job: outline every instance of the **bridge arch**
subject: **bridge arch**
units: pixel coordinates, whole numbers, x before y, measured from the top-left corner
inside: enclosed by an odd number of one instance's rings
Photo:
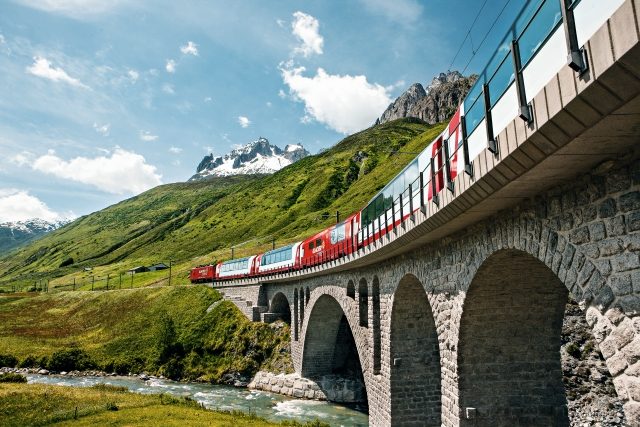
[[[367,403],[367,393],[363,365],[367,353],[363,348],[366,344],[366,337],[362,336],[351,321],[358,318],[352,316],[352,310],[344,309],[338,297],[329,293],[321,292],[310,301],[310,308],[301,332],[304,339],[300,372],[303,377],[314,379],[319,385],[330,401],[342,402]]]
[[[273,297],[270,304],[269,309],[271,316],[272,321],[279,319],[290,325],[291,325],[291,308],[288,300],[286,296],[281,292],[277,292]]]
[[[560,353],[562,328],[565,306],[568,300],[568,290],[553,271],[537,258],[523,251],[511,249],[497,251],[486,258],[476,272],[466,294],[460,325],[458,352],[459,398],[463,426],[530,425],[545,425],[568,426],[569,422],[562,376]]]
[[[419,280],[413,274],[407,274],[400,281],[393,296],[390,329],[390,381],[391,415],[394,424],[406,426],[441,426],[441,375],[438,336],[433,314],[425,291]]]

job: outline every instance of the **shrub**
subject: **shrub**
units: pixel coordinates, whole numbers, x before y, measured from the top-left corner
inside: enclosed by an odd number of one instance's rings
[[[70,257],[61,262],[62,263],[58,266],[61,267],[63,267],[71,265],[75,262],[74,261],[72,257]]]
[[[0,367],[16,367],[18,363],[18,362],[17,358],[11,355],[4,354],[0,354]]]
[[[107,403],[106,404],[106,410],[111,411],[118,411],[118,406],[113,402],[109,402]]]
[[[31,355],[30,355],[18,363],[18,367],[21,368],[30,368],[39,366],[38,361],[35,356]]]
[[[2,373],[4,374],[0,374],[0,383],[26,383],[28,379],[24,376],[20,374],[14,373]]]
[[[88,355],[82,350],[78,348],[74,348],[66,350],[61,350],[53,353],[47,365],[48,370],[59,371],[86,370],[94,367],[95,366]]]
[[[566,347],[566,352],[573,357],[577,359],[579,359],[581,354],[580,348],[577,344],[572,342],[573,343],[569,343]]]

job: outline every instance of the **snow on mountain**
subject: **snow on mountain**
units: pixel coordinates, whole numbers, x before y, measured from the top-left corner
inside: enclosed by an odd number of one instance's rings
[[[211,154],[204,157],[197,168],[197,173],[188,180],[193,181],[204,179],[208,177],[237,175],[244,174],[268,174],[273,173],[309,155],[308,151],[300,144],[289,144],[283,150],[272,144],[265,138],[260,137],[256,140],[233,150],[224,156],[215,157]]]
[[[8,222],[0,223],[0,254],[37,238],[42,235],[57,229],[72,221],[69,220],[63,220],[51,222],[36,218],[29,220]]]

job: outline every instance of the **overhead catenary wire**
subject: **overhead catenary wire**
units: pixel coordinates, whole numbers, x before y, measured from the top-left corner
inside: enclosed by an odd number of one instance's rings
[[[469,37],[473,28],[486,4],[488,0],[485,0],[476,15],[465,36],[465,37],[461,43],[448,68],[450,70],[462,49],[466,41]]]
[[[474,58],[478,51],[486,40],[488,36],[491,32],[502,15],[507,7],[511,0],[507,0],[487,31],[480,42],[477,48],[472,54],[461,73],[464,74],[467,69]]]

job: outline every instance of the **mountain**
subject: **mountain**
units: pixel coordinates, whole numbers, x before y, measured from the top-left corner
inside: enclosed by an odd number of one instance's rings
[[[230,258],[232,245],[238,258],[271,248],[272,237],[277,245],[300,240],[334,222],[336,210],[342,218],[360,209],[414,157],[396,151],[419,152],[441,132],[443,125],[431,126],[417,119],[401,119],[370,128],[348,137],[320,154],[308,156],[270,175],[239,175],[162,185],[102,210],[80,218],[9,254],[0,254],[0,288],[5,285],[33,286],[35,279],[50,279],[51,288],[72,284],[75,279],[79,289],[91,289],[92,276],[118,278],[121,273],[132,267],[173,261],[173,284],[188,283],[188,269],[196,265]],[[166,280],[167,273],[161,272],[130,276],[135,287]],[[74,259],[71,265],[64,262],[70,258]],[[92,267],[90,273],[83,270]]]
[[[419,83],[414,84],[391,104],[384,112],[377,122],[379,124],[406,117],[418,118],[428,123],[433,124],[447,120],[454,112],[477,78],[476,74],[465,78],[457,71],[450,71],[434,77],[430,85],[426,89]]]
[[[300,144],[287,145],[284,150],[272,144],[265,138],[260,137],[256,140],[233,150],[228,154],[214,158],[212,154],[205,156],[198,166],[196,174],[188,180],[195,181],[210,177],[221,176],[256,174],[271,174],[311,154]]]
[[[0,223],[0,253],[9,251],[21,245],[33,240],[66,224],[71,221],[65,220],[51,222],[36,218],[32,220]]]

